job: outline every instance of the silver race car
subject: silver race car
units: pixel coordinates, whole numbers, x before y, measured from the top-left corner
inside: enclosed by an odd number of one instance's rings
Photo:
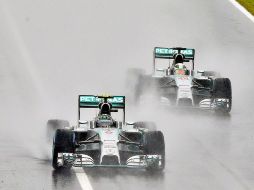
[[[49,126],[56,130],[53,141],[52,156],[52,167],[57,170],[62,168],[79,167],[109,167],[146,169],[152,171],[163,171],[165,164],[165,150],[164,137],[161,131],[157,131],[154,123],[150,122],[141,122],[131,123],[125,122],[125,96],[106,96],[80,95],[79,98],[78,114],[79,122],[78,126],[72,127],[60,126],[67,123],[60,120],[48,121]],[[80,121],[83,110],[91,110],[96,108],[97,112],[94,118],[90,121],[86,120]],[[120,112],[121,119],[115,120],[113,116],[115,112]]]
[[[153,74],[149,75],[145,74],[143,70],[137,69],[129,70],[128,74],[129,78],[128,82],[129,94],[132,93],[130,97],[136,103],[141,101],[143,96],[150,93],[151,89],[155,89],[160,98],[160,102],[175,106],[200,108],[213,110],[227,113],[231,111],[232,103],[232,92],[230,79],[226,78],[220,78],[218,73],[211,71],[195,71],[194,64],[195,50],[193,49],[177,47],[173,48],[154,47]]]

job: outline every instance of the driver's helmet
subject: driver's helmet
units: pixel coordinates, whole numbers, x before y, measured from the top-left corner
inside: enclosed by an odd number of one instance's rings
[[[95,120],[96,126],[96,127],[100,127],[105,128],[110,127],[114,125],[114,121],[110,115],[106,114],[101,114],[97,116]]]
[[[184,61],[184,55],[182,54],[175,54],[174,57],[175,64],[179,63],[183,63]]]
[[[173,69],[175,75],[187,75],[187,70],[186,66],[182,63],[179,63],[175,64],[175,65]]]

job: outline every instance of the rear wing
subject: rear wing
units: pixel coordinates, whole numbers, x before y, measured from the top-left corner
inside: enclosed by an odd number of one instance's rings
[[[184,57],[185,61],[192,60],[194,60],[195,54],[195,49],[185,48],[181,48],[179,47],[171,48],[155,47],[154,50],[154,58],[171,59],[173,59],[174,54],[178,54],[180,53],[184,55]]]
[[[156,47],[154,48],[153,57],[153,67],[155,72],[155,59],[159,58],[160,59],[174,59],[174,55],[177,54],[183,54],[184,56],[184,61],[187,62],[191,60],[192,62],[192,68],[194,71],[194,63],[195,53],[195,49],[188,48],[176,47],[170,48],[160,47]]]
[[[79,95],[78,103],[79,107],[78,109],[79,111],[78,118],[80,121],[80,109],[83,108],[98,108],[99,110],[99,104],[104,102],[105,103],[110,103],[112,106],[112,108],[119,109],[123,109],[123,114],[124,112],[123,119],[125,122],[125,96],[105,96],[87,95]]]

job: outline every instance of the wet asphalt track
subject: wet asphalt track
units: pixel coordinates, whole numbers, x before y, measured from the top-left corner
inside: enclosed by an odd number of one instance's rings
[[[78,94],[108,92],[112,94],[124,94],[125,70],[131,67],[139,67],[151,72],[153,46],[180,46],[193,47],[197,49],[196,63],[198,68],[219,70],[225,76],[230,77],[233,85],[233,110],[229,116],[217,115],[210,113],[167,110],[151,105],[141,108],[129,107],[129,119],[155,119],[159,128],[164,132],[166,141],[166,168],[163,174],[149,174],[142,171],[124,170],[84,169],[93,189],[133,189],[146,190],[150,189],[195,190],[249,190],[254,189],[254,125],[253,96],[254,24],[235,8],[226,0],[191,0],[125,1],[83,1],[55,0],[35,1],[1,0],[0,13],[0,130],[0,189],[82,189],[75,170],[58,172],[52,170],[49,159],[50,147],[45,142],[45,123],[48,118],[65,118],[75,122],[76,116],[76,99]]]

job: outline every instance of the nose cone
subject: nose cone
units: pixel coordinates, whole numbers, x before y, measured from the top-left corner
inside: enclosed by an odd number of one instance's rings
[[[192,89],[192,81],[190,76],[177,76],[175,79],[178,87],[177,96],[177,105],[180,106],[192,106],[194,105],[193,100]]]
[[[105,128],[107,129],[102,129],[101,134],[102,147],[101,148],[101,164],[118,164],[120,163],[118,146],[117,145],[118,141],[118,137],[119,133],[118,129],[112,128]]]
[[[113,141],[111,142],[115,141],[118,141],[118,133],[119,135],[118,129],[114,128],[102,128],[100,135],[101,135],[101,139],[104,143],[104,141],[108,142],[106,141]]]

